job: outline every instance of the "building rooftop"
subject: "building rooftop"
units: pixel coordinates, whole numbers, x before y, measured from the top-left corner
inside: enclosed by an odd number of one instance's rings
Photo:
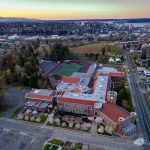
[[[91,89],[88,89],[88,91],[86,85],[85,87],[83,86],[84,87],[81,86],[79,87],[83,89],[82,92],[78,93],[72,92],[65,92],[62,96],[62,98],[76,99],[76,101],[79,100],[91,101],[104,103],[106,98],[106,96],[108,89],[109,85],[107,84],[109,84],[109,80],[110,80],[108,75],[98,75],[95,81],[95,82],[94,86],[92,90],[94,91],[91,91]]]
[[[55,92],[53,90],[43,89],[32,89],[31,91],[26,94],[25,98],[30,99],[46,100],[49,100],[47,101],[51,100],[52,96],[54,96]]]
[[[113,72],[117,72],[119,71],[115,68],[109,67],[102,67],[100,70],[100,72],[105,73]]]
[[[111,119],[112,120],[117,123],[118,123],[119,116],[120,117],[121,117],[125,119],[130,116],[130,113],[125,110],[122,108],[116,105],[108,103],[105,103],[102,108],[101,111],[101,112]]]
[[[85,101],[81,99],[67,98],[62,97],[58,97],[58,101],[61,102],[71,103],[85,105],[90,105],[94,106],[95,102],[91,100],[87,100]]]
[[[61,82],[65,83],[76,84],[80,83],[81,79],[80,77],[66,76],[62,76],[60,80],[61,80]]]
[[[81,78],[80,85],[84,86],[88,86],[91,79],[92,74],[88,73],[84,73],[76,72],[71,75],[74,77],[80,77]]]
[[[123,128],[122,128],[124,132],[127,132],[128,133],[132,131],[136,128],[136,125],[131,123],[126,123],[124,127],[123,125]]]

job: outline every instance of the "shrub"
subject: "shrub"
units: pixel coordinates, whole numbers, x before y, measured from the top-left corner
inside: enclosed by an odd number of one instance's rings
[[[29,116],[25,116],[25,120],[28,121],[29,121]]]
[[[66,127],[66,123],[64,121],[62,124],[62,127]]]
[[[102,126],[100,126],[98,130],[98,133],[104,133],[104,127]]]
[[[35,117],[32,117],[31,116],[30,121],[34,122],[35,121]]]
[[[80,124],[77,123],[75,126],[75,128],[79,129],[80,128]]]
[[[71,121],[69,124],[70,129],[71,128],[73,127],[73,123]]]
[[[21,120],[24,118],[23,114],[21,113],[22,114],[18,114],[18,119]]]
[[[35,119],[35,122],[40,123],[41,122],[41,118],[39,117]]]

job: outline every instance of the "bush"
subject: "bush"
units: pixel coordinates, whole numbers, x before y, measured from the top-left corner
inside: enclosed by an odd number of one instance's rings
[[[71,128],[73,127],[73,123],[71,121],[69,124],[70,129]]]
[[[82,149],[83,144],[81,143],[76,143],[74,148],[78,149]]]
[[[27,121],[29,121],[29,116],[25,116],[24,120],[25,119]]]
[[[54,123],[54,118],[49,118],[49,123],[52,124]]]
[[[18,108],[13,112],[12,116],[14,117],[15,116],[20,112],[21,108],[20,107]]]
[[[67,126],[65,122],[63,122],[62,125],[62,127],[66,127]]]
[[[102,133],[100,134],[104,133],[104,127],[101,125],[98,129],[98,133]]]
[[[41,118],[39,117],[35,119],[35,122],[40,123],[41,122]]]
[[[75,128],[79,129],[80,128],[80,124],[77,123],[75,126]]]
[[[41,123],[45,122],[48,117],[48,116],[43,114],[43,115],[40,116],[40,120],[41,118],[40,122],[43,122]]]
[[[35,117],[32,117],[31,116],[30,121],[34,122],[35,121]]]
[[[18,114],[18,119],[21,120],[24,118],[23,114],[21,113],[22,114]]]

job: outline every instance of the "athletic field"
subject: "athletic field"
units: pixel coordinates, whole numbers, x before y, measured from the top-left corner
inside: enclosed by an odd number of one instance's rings
[[[85,64],[81,64],[71,63],[66,64],[68,63],[62,63],[57,69],[52,72],[51,76],[69,76],[73,74],[71,73],[78,72],[82,72],[82,71],[85,66]]]

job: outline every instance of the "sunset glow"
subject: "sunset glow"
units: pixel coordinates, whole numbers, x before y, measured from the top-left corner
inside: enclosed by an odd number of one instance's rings
[[[50,20],[57,19],[91,19],[112,18],[145,18],[149,17],[150,11],[149,7],[150,5],[150,1],[146,0],[128,0],[124,1],[120,0],[60,0],[62,1],[54,0],[6,0],[0,2],[0,16],[3,17],[22,17],[29,18],[48,19],[52,19]]]

